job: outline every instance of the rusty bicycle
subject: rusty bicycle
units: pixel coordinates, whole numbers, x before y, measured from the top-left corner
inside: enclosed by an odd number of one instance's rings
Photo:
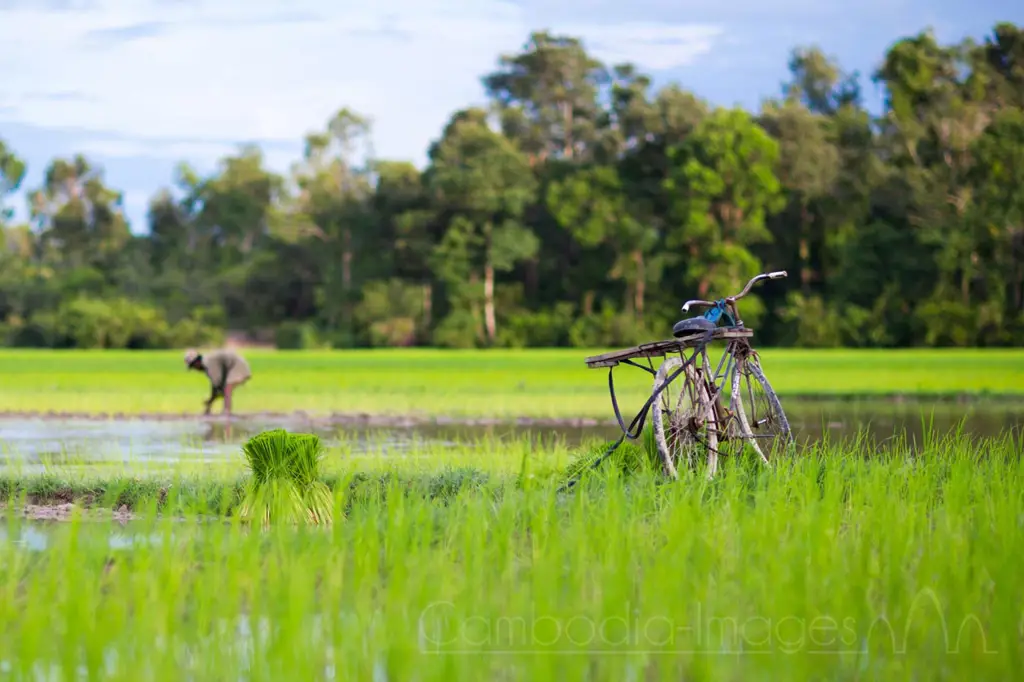
[[[609,368],[609,390],[614,411],[623,435],[593,466],[597,465],[626,439],[638,439],[650,410],[655,442],[665,474],[676,480],[681,463],[692,468],[702,459],[706,459],[708,476],[713,477],[717,470],[719,455],[737,454],[746,444],[766,463],[788,450],[794,443],[790,426],[779,399],[762,369],[758,353],[749,343],[754,331],[745,326],[739,314],[737,302],[746,296],[757,282],[786,278],[786,271],[775,271],[754,276],[738,294],[712,301],[697,299],[688,301],[681,307],[684,313],[695,307],[708,308],[703,314],[681,320],[673,326],[673,339],[649,343],[586,358],[585,362],[589,368]],[[650,372],[654,377],[653,393],[629,426],[625,424],[615,395],[613,369],[622,363]],[[714,342],[723,342],[725,351],[714,369],[707,350]],[[679,376],[683,379],[677,390],[668,389]],[[652,359],[660,357],[665,359],[656,370]],[[646,358],[648,367],[635,362]]]

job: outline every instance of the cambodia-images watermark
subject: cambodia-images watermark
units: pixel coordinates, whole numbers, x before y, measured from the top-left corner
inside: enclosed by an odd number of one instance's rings
[[[831,614],[770,616],[751,615],[735,616],[707,612],[700,603],[690,605],[687,614],[646,614],[626,603],[621,612],[598,617],[547,612],[534,607],[523,613],[477,615],[458,610],[451,602],[433,602],[423,609],[417,621],[420,650],[425,653],[524,653],[595,654],[636,652],[681,653],[718,653],[736,655],[819,653],[861,653],[869,649],[900,656],[927,641],[930,654],[970,652],[997,654],[981,620],[973,614],[948,620],[935,593],[926,589],[918,592],[904,616],[877,615],[869,619]]]

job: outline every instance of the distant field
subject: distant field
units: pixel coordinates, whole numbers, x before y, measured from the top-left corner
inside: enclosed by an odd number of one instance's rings
[[[606,370],[589,370],[583,359],[603,350],[560,349],[556,350],[490,351],[396,350],[331,352],[289,352],[255,351],[246,353],[255,376],[236,396],[236,412],[303,410],[312,413],[332,412],[463,417],[611,418]],[[0,350],[0,411],[47,411],[109,413],[200,413],[208,388],[205,377],[195,372],[186,372],[178,352],[33,351]],[[809,350],[761,350],[764,371],[782,397],[990,394],[1024,396],[1024,350],[810,351]],[[622,397],[622,410],[632,415],[650,390],[651,376],[626,365],[615,371],[616,386]]]

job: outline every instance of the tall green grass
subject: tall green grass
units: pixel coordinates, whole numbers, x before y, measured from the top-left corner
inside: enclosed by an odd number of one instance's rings
[[[825,443],[769,469],[747,460],[726,461],[713,481],[694,475],[669,484],[656,472],[600,467],[569,494],[554,493],[565,464],[545,470],[523,466],[525,451],[507,451],[503,469],[427,467],[417,471],[383,465],[357,480],[357,468],[339,467],[329,474],[336,523],[329,527],[275,526],[257,534],[236,516],[201,524],[158,512],[159,499],[147,496],[136,509],[143,517],[126,525],[82,521],[31,527],[16,514],[7,514],[0,546],[0,666],[11,679],[77,678],[113,680],[258,679],[776,680],[780,679],[1003,680],[1019,678],[1024,595],[1019,563],[1024,542],[1024,472],[1018,435],[978,439],[955,433],[914,444],[892,440],[882,452],[857,441]]]
[[[240,414],[262,411],[323,413],[327,412],[464,417],[613,418],[607,390],[607,370],[588,370],[583,359],[606,349],[455,351],[395,349],[374,351],[294,352],[253,351],[245,353],[253,369],[253,378],[233,396],[234,410]],[[34,351],[0,350],[0,411],[63,411],[97,413],[200,413],[209,387],[201,374],[184,371],[179,352]],[[760,350],[766,374],[783,399],[799,396],[1009,394],[1024,396],[1024,352],[1018,349],[908,350]],[[621,367],[614,372],[624,411],[638,409],[651,391],[651,376],[635,368]]]

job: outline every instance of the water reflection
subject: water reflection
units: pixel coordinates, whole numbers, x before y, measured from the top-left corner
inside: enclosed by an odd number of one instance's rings
[[[56,540],[58,535],[69,531],[67,523],[55,520],[47,521],[34,519],[19,520],[9,519],[0,525],[0,546],[7,545],[30,551],[44,551]],[[86,532],[77,534],[80,542],[104,542],[109,549],[129,549],[140,544],[149,544],[155,541],[159,543],[162,537],[158,534],[149,534],[135,533],[125,528],[125,524],[115,522],[101,529],[97,528],[98,532]]]
[[[344,427],[296,421],[237,418],[229,421],[179,420],[0,419],[0,465],[17,463],[21,467],[37,468],[46,465],[94,463],[153,464],[181,462],[222,462],[238,456],[240,445],[252,435],[266,429],[282,427],[319,434],[328,447],[342,445],[354,454],[372,452],[377,455],[401,456],[417,446],[448,446],[468,444],[481,439],[502,440],[528,438],[539,448],[558,441],[571,446],[593,439],[615,440],[622,434],[614,422],[593,426],[456,425],[452,424]],[[1024,428],[1024,406],[1020,403],[979,403],[975,404],[856,401],[815,402],[790,400],[783,403],[795,436],[802,441],[843,438],[862,433],[877,444],[903,435],[909,442],[920,442],[927,432],[946,433],[959,426],[972,436],[990,436]],[[622,406],[626,417],[631,418],[628,405]]]

